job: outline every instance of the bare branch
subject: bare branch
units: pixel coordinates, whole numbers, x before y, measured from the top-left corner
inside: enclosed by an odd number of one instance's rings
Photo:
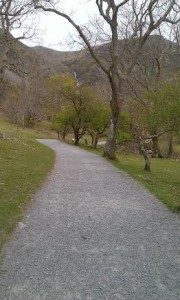
[[[42,9],[44,11],[48,12],[52,12],[66,19],[78,32],[80,36],[83,40],[92,56],[95,60],[97,63],[106,74],[109,74],[109,72],[103,64],[96,53],[95,52],[93,48],[87,38],[83,32],[83,31],[79,25],[75,23],[71,17],[66,14],[59,11],[54,8],[47,8],[41,5],[35,5],[35,9]]]
[[[116,6],[116,9],[119,10],[119,8],[123,6],[127,3],[129,2],[129,0],[125,0],[123,1]]]

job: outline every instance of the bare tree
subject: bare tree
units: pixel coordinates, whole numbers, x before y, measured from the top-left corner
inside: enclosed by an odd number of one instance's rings
[[[99,19],[102,19],[105,24],[105,28],[108,28],[107,34],[110,38],[109,49],[109,55],[108,60],[104,60],[98,52],[98,50],[91,41],[93,35],[87,27],[79,25],[70,14],[66,14],[63,10],[56,6],[54,1],[44,0],[34,0],[34,5],[36,9],[54,13],[68,21],[76,30],[88,49],[91,55],[107,77],[111,88],[111,99],[110,104],[112,113],[110,119],[109,133],[107,143],[104,151],[104,155],[112,159],[115,157],[116,135],[120,111],[122,106],[123,99],[122,90],[123,83],[126,82],[134,67],[143,47],[151,34],[164,24],[176,24],[180,20],[179,16],[180,6],[176,0],[144,0],[140,1],[132,0],[123,0],[119,1],[111,0],[97,0],[95,1],[99,14]],[[126,42],[129,42],[133,44],[133,55],[129,56],[125,63],[121,58],[119,50],[119,39],[125,35],[126,33]]]
[[[130,110],[133,114],[133,107],[137,112],[139,109],[139,113],[141,120],[144,119],[144,115],[152,114],[154,113],[153,109],[155,102],[151,99],[146,97],[146,93],[152,93],[173,81],[176,81],[177,72],[177,68],[179,68],[179,64],[176,57],[179,52],[179,47],[176,39],[174,40],[171,35],[167,41],[162,35],[160,31],[159,34],[152,36],[146,44],[145,48],[143,52],[139,58],[133,71],[128,81],[131,92],[131,96],[134,102],[134,106],[131,100],[131,104]],[[162,125],[154,122],[151,123],[148,129],[148,133],[152,136],[152,141],[153,145],[152,150],[152,157],[156,157],[163,158],[159,145],[158,138],[158,126]],[[137,114],[136,116],[135,124],[137,119]]]
[[[5,74],[6,70],[17,72],[23,72],[23,70],[17,68],[13,61],[10,60],[10,57],[13,51],[16,51],[15,46],[16,41],[32,37],[34,35],[34,31],[33,26],[30,26],[29,19],[33,11],[32,1],[26,0],[0,0],[0,38],[1,42],[0,49],[0,97],[2,98],[4,83]],[[11,36],[14,35],[14,37]]]

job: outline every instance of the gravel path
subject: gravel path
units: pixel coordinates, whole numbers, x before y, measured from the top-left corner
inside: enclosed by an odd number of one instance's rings
[[[49,178],[42,188],[36,195],[31,208],[27,211],[23,221],[19,225],[11,240],[4,247],[4,258],[3,263],[0,267],[0,300],[8,300],[123,300],[180,300],[180,216],[171,213],[148,192],[127,176],[116,169],[100,157],[72,146],[53,140],[40,141],[54,149],[57,155],[55,167]]]

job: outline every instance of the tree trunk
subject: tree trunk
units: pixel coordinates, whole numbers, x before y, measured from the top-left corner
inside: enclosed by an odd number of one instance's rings
[[[162,156],[160,148],[159,149],[158,137],[154,137],[153,139],[152,137],[152,144],[153,142],[152,149],[153,153],[152,157],[164,158],[162,157],[164,156]]]
[[[4,84],[5,82],[4,78],[5,72],[7,68],[8,62],[8,57],[11,47],[9,46],[9,42],[8,35],[7,31],[2,30],[1,36],[2,50],[3,51],[1,59],[0,74],[0,102],[2,101],[5,93],[5,88]]]
[[[74,144],[77,145],[79,144],[79,128],[73,128],[74,134],[74,140],[75,138]]]
[[[0,68],[0,102],[2,102],[5,92],[5,87],[4,83],[5,83],[4,79],[5,69],[6,71],[5,62],[5,58],[3,58],[1,64],[2,62],[2,66]]]
[[[91,137],[91,144],[93,147],[94,143],[94,135],[91,133],[89,133]]]
[[[88,145],[88,142],[86,138],[82,137],[81,139],[83,139],[85,143],[85,145]]]
[[[95,137],[93,146],[96,150],[97,147],[97,145],[99,138],[99,134],[97,133]]]
[[[116,143],[116,138],[118,123],[119,119],[120,109],[122,105],[121,93],[122,91],[122,78],[120,78],[118,64],[119,51],[118,44],[119,46],[118,37],[118,11],[116,8],[114,1],[106,1],[111,3],[112,11],[112,19],[110,24],[112,35],[112,40],[110,46],[110,51],[112,63],[111,65],[111,69],[108,75],[109,80],[111,88],[112,95],[111,102],[110,101],[112,116],[111,114],[107,143],[104,150],[104,156],[111,159],[115,159]]]
[[[118,125],[120,111],[121,105],[120,93],[121,91],[121,83],[119,78],[117,74],[113,74],[112,72],[112,78],[110,78],[111,82],[112,95],[112,99],[110,104],[111,106],[112,116],[111,114],[110,120],[108,136],[106,145],[104,149],[104,156],[110,159],[115,159],[116,143],[116,137]]]
[[[65,129],[62,133],[62,139],[64,142],[66,135],[66,131]]]
[[[169,142],[168,154],[168,158],[172,158],[173,156],[173,135],[170,135]]]
[[[79,144],[79,138],[75,137],[75,141],[74,144],[77,145]]]
[[[58,139],[60,140],[61,139],[60,134],[59,130],[58,132],[57,130]]]
[[[116,143],[116,132],[117,124],[116,119],[112,117],[111,115],[109,128],[107,142],[105,146],[103,156],[108,158],[111,159],[115,159]]]
[[[150,166],[150,157],[148,157],[148,156],[143,154],[143,156],[145,160],[145,165],[144,170],[149,171],[151,171]]]
[[[147,150],[145,148],[145,140],[141,138],[140,139],[140,149],[145,161],[145,165],[144,170],[149,171],[151,171],[150,166],[150,157]]]

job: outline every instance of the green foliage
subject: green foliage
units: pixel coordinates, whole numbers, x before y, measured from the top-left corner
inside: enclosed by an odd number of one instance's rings
[[[49,76],[48,82],[50,87],[52,91],[56,92],[61,98],[62,104],[62,108],[65,107],[70,104],[78,107],[85,103],[87,103],[92,100],[95,96],[95,95],[91,87],[82,85],[81,86],[77,84],[76,80],[75,80],[70,76],[55,75],[50,77]]]
[[[55,117],[52,127],[52,129],[58,132],[65,138],[65,136],[70,129],[76,130],[76,128],[79,132],[79,136],[80,134],[80,130],[83,130],[84,126],[85,128],[89,119],[88,112],[88,107],[83,107],[83,105],[82,105],[78,108],[74,106],[70,106],[63,109],[63,111],[59,112]]]
[[[67,108],[66,110],[58,113],[57,114],[54,119],[52,126],[52,130],[54,130],[61,133],[61,132],[66,131],[68,131],[69,126],[70,126],[69,120],[71,113],[69,116],[69,111]]]
[[[88,128],[93,131],[96,132],[101,133],[102,131],[102,134],[107,127],[110,114],[110,110],[109,106],[102,101],[98,100],[93,103],[92,103],[89,108],[89,119]]]
[[[132,138],[131,129],[131,118],[129,112],[125,111],[122,111],[120,116],[119,127],[117,131],[117,143],[123,144],[127,142],[130,142]]]
[[[68,76],[62,76],[56,75],[49,78],[49,82],[53,90],[57,89],[59,93],[61,93],[62,110],[56,115],[53,126],[54,130],[62,131],[66,131],[70,128],[72,128],[74,132],[76,143],[78,143],[79,139],[83,136],[88,128],[91,132],[100,134],[104,131],[107,126],[108,122],[108,117],[110,112],[109,107],[99,100],[97,98],[92,87],[83,85],[78,85],[76,81],[72,78]]]
[[[54,75],[48,78],[48,82],[49,86],[53,92],[58,93],[59,93],[62,98],[63,98],[63,94],[70,94],[74,93],[76,89],[76,83],[74,79],[72,77],[68,76],[56,75]],[[65,96],[66,99],[66,95]]]
[[[76,107],[72,106],[65,108],[60,112],[56,115],[53,126],[55,129],[62,130],[69,127],[82,128],[86,125],[89,119],[87,111],[88,109],[87,107],[83,107],[83,105],[80,105],[78,108],[78,104]]]
[[[158,131],[176,131],[180,130],[180,85],[176,84],[170,84],[161,87],[155,91],[152,91],[145,94],[144,97],[146,101],[146,108],[143,113],[142,122],[146,130],[151,133],[155,133]]]

